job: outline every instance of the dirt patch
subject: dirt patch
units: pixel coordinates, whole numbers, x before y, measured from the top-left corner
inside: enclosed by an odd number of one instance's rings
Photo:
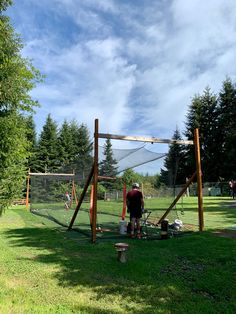
[[[236,229],[232,230],[233,229],[223,229],[215,231],[214,230],[213,234],[220,237],[233,238],[235,238],[236,240]]]

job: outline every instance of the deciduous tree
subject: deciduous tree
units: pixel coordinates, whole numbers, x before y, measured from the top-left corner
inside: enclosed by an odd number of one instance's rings
[[[13,2],[9,0],[1,0],[0,3],[0,132],[1,136],[0,143],[0,192],[1,196],[0,203],[0,212],[11,203],[12,200],[20,195],[25,178],[28,153],[28,144],[24,120],[22,119],[22,115],[26,112],[33,111],[33,107],[38,105],[37,101],[33,100],[29,93],[41,79],[40,73],[33,67],[31,62],[21,56],[21,50],[23,46],[20,38],[15,32],[8,17],[4,15],[4,11]]]

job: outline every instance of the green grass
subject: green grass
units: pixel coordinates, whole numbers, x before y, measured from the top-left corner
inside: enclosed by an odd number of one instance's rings
[[[90,244],[89,240],[74,232],[66,232],[63,228],[44,218],[30,214],[22,207],[16,207],[7,211],[0,219],[0,313],[98,313],[112,314],[120,313],[236,313],[236,239],[216,237],[208,231],[162,241],[158,240],[152,241],[125,239],[130,246],[128,252],[128,263],[122,264],[117,261],[114,246],[115,241],[107,241]],[[225,199],[210,198],[205,200],[205,222],[209,230],[216,228],[220,225],[231,226],[236,220],[236,208],[232,201]],[[190,212],[193,205],[189,204],[188,208]],[[206,220],[212,218],[211,222]]]
[[[236,220],[235,202],[227,197],[204,197],[204,224],[206,230],[229,227],[234,225]],[[167,217],[171,224],[177,218],[183,221],[186,230],[198,230],[198,202],[197,197],[183,197],[177,204],[175,209],[173,209]],[[116,231],[118,230],[118,225],[122,211],[123,202],[111,202],[100,200],[97,205],[98,214],[97,219],[98,224],[105,228]],[[40,208],[37,212],[43,215],[52,217],[64,224],[68,226],[71,220],[75,206],[75,203],[72,207],[72,210],[66,211],[63,203],[58,203],[54,204],[34,204],[36,208]],[[152,213],[148,218],[152,222],[157,223],[162,216],[173,201],[173,198],[167,197],[165,198],[159,198],[145,199],[145,208]],[[90,233],[89,207],[89,203],[83,203],[82,206],[83,210],[79,212],[74,224],[75,227],[87,232]],[[156,232],[153,228],[149,228],[148,232],[150,233]],[[125,220],[129,220],[128,213]]]

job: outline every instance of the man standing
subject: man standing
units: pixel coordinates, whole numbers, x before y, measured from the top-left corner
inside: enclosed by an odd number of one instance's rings
[[[132,186],[132,190],[127,193],[126,200],[128,211],[130,213],[131,231],[131,237],[134,238],[135,236],[135,227],[136,225],[137,234],[137,238],[141,238],[141,231],[140,220],[142,216],[142,212],[144,207],[144,204],[143,195],[141,191],[139,191],[139,184],[135,182]]]

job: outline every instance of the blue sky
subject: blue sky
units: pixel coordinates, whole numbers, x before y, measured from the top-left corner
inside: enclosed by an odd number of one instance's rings
[[[95,117],[100,119],[100,132],[120,134],[152,136],[163,138],[171,138],[176,127],[183,130],[186,113],[192,97],[197,93],[201,93],[206,86],[210,86],[215,93],[219,92],[226,75],[236,82],[236,0],[230,0],[112,0],[15,0],[15,5],[7,11],[17,31],[21,34],[24,44],[23,55],[33,59],[33,63],[46,77],[45,82],[37,86],[32,92],[33,97],[39,100],[41,108],[37,110],[35,119],[39,133],[49,112],[60,125],[64,119],[70,120],[74,118],[88,126],[92,134]]]

